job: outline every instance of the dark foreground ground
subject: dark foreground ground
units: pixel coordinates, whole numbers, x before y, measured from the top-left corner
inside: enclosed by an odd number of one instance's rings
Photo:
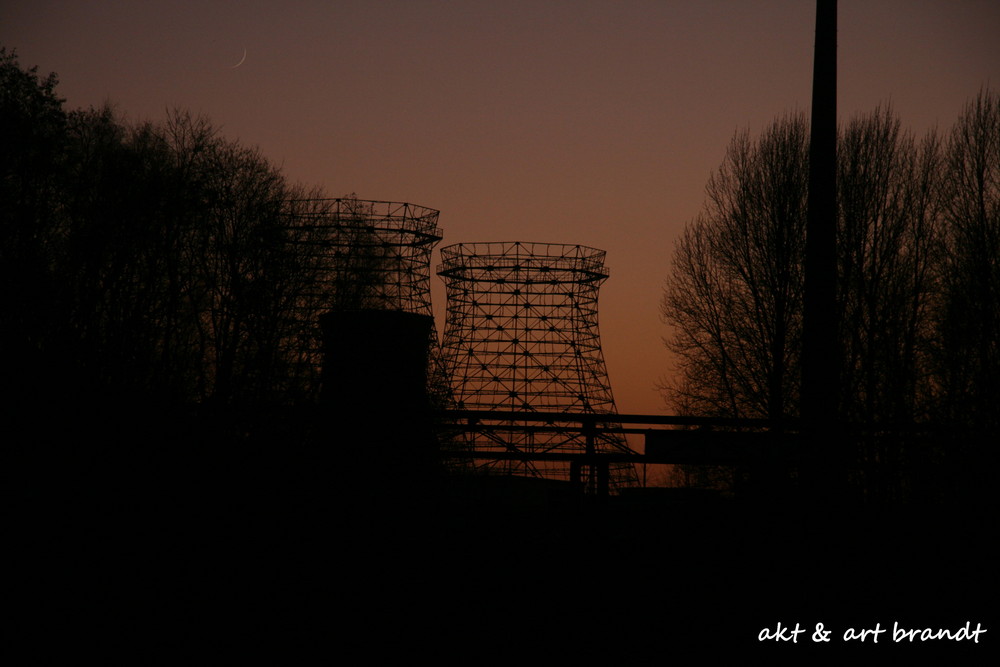
[[[49,449],[12,474],[12,582],[27,595],[15,606],[20,623],[61,642],[72,629],[77,655],[127,656],[129,664],[148,664],[173,655],[200,664],[243,655],[274,656],[275,664],[300,664],[292,655],[311,655],[314,662],[393,664],[410,661],[480,664],[503,656],[565,664],[583,658],[608,664],[735,664],[757,652],[789,659],[792,664],[815,664],[817,656],[848,650],[873,662],[943,651],[946,664],[985,664],[985,652],[1000,640],[996,619],[997,547],[994,509],[969,502],[890,508],[818,508],[790,497],[765,503],[660,494],[586,502],[552,490],[441,479],[400,486],[370,470],[345,469],[329,459],[239,450],[211,457],[178,448],[130,453],[97,448]],[[959,630],[968,622],[988,629],[978,641],[892,641],[893,627]],[[844,631],[884,628],[878,643],[843,642]],[[804,628],[794,641],[758,640],[763,629],[776,630]],[[818,623],[831,632],[828,643],[812,641]]]

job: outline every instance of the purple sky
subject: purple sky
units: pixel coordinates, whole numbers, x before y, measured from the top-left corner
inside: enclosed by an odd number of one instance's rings
[[[3,1],[0,5],[0,41],[17,51],[21,64],[60,75],[59,91],[71,108],[112,102],[130,119],[163,120],[167,108],[180,107],[208,116],[230,137],[258,147],[294,181],[323,187],[331,197],[355,192],[361,198],[407,201],[440,210],[445,244],[513,240],[582,244],[606,250],[611,275],[601,292],[601,333],[611,381],[620,412],[657,413],[665,410],[654,384],[672,370],[661,338],[669,333],[659,317],[659,300],[676,236],[701,208],[704,185],[737,128],[756,132],[784,112],[809,111],[815,6],[810,0],[570,0],[222,1]],[[947,130],[967,100],[986,84],[1000,89],[1000,3],[990,0],[839,0],[839,117],[841,121],[890,101],[906,126],[920,133],[935,125]],[[435,275],[433,296],[439,329],[443,328],[444,289]]]

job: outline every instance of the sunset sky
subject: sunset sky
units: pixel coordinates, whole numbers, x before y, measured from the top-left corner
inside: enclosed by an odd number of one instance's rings
[[[758,132],[777,115],[809,110],[815,9],[813,0],[473,0],[247,1],[224,0],[1,1],[0,43],[17,51],[21,65],[60,75],[58,91],[71,109],[111,102],[130,120],[162,120],[170,107],[209,116],[227,136],[258,147],[293,181],[322,187],[330,197],[356,193],[360,198],[411,202],[440,210],[445,245],[464,242],[523,241],[581,244],[605,249],[611,274],[601,291],[600,322],[605,358],[620,413],[662,413],[666,408],[654,385],[671,372],[658,305],[676,237],[701,208],[705,183],[737,128]],[[1000,3],[993,0],[839,0],[839,120],[890,102],[906,126],[919,134],[932,127],[949,128],[966,101],[986,85],[1000,89]],[[444,283],[434,275],[433,296],[439,331],[444,326]]]

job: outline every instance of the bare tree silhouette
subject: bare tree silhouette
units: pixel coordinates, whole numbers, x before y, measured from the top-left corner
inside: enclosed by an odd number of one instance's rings
[[[997,406],[1000,401],[1000,97],[995,91],[985,90],[968,103],[948,137],[944,175],[941,186],[945,226],[942,236],[943,259],[939,272],[940,297],[935,323],[937,337],[935,374],[944,412],[951,422],[995,433],[1000,421]]]
[[[676,330],[668,345],[679,361],[678,380],[666,390],[679,413],[712,416],[781,418],[796,411],[798,347],[801,336],[802,260],[804,249],[805,201],[808,154],[808,134],[804,116],[789,116],[774,122],[754,144],[746,131],[738,133],[732,141],[723,164],[707,184],[705,211],[687,227],[676,245],[673,268],[662,302],[662,315]]]
[[[298,316],[304,285],[313,283],[318,267],[303,251],[288,223],[289,214],[316,209],[323,193],[292,184],[256,150],[223,138],[209,120],[181,111],[171,112],[164,123],[125,123],[111,107],[66,112],[54,92],[56,76],[40,79],[4,51],[2,112],[11,141],[4,157],[2,269],[10,323],[3,327],[7,392],[27,400],[53,400],[81,414],[113,406],[247,405],[290,401],[307,394],[315,378],[306,377],[297,341],[307,327]]]
[[[856,484],[870,497],[892,499],[904,493],[903,468],[925,458],[901,436],[884,437],[884,430],[976,419],[996,403],[996,364],[997,237],[997,147],[998,123],[995,98],[985,93],[968,106],[945,149],[934,131],[918,141],[886,106],[854,118],[841,131],[838,143],[838,304],[842,348],[840,418],[864,429],[850,444]],[[735,136],[723,164],[708,182],[705,209],[679,239],[661,307],[664,320],[673,327],[673,337],[665,341],[678,360],[678,377],[664,395],[680,413],[710,416],[786,418],[798,416],[806,183],[808,152],[805,118],[800,116],[777,119],[754,143],[744,131]]]

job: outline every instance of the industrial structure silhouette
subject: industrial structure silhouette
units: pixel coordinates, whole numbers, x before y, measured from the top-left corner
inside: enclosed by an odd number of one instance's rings
[[[309,216],[289,219],[290,243],[306,247],[313,277],[298,294],[296,314],[301,324],[298,355],[320,403],[335,414],[340,436],[352,432],[345,445],[356,456],[394,472],[393,481],[431,475],[435,457],[449,469],[490,476],[527,477],[570,482],[590,494],[605,494],[637,484],[636,468],[626,458],[633,454],[614,419],[616,410],[600,344],[597,313],[598,289],[608,276],[603,251],[579,245],[528,243],[478,243],[444,247],[439,274],[447,284],[447,323],[440,345],[433,320],[429,281],[431,251],[442,237],[437,210],[405,203],[342,198],[309,207]],[[582,426],[528,423],[525,412],[605,416],[603,420]],[[446,420],[435,428],[429,423],[431,412],[455,416],[466,410],[494,412],[460,424]],[[625,456],[596,464],[593,457],[609,453]]]
[[[324,349],[331,350],[338,346],[337,337],[365,317],[362,313],[409,313],[417,320],[425,318],[431,322],[425,346],[433,343],[433,320],[429,282],[431,251],[443,236],[437,225],[439,211],[406,203],[364,200],[352,197],[321,201],[317,206],[306,207],[308,214],[288,216],[289,241],[310,264],[310,279],[296,296],[295,316],[298,321],[300,333],[293,356],[301,362],[297,370],[310,384],[309,394],[315,397],[325,384],[329,389],[336,380],[331,376],[332,368],[324,369]],[[358,349],[347,349],[343,358],[357,358]],[[349,379],[355,383],[371,373],[360,373]],[[320,380],[325,371],[328,376],[324,384]],[[377,354],[366,363],[376,363]]]
[[[614,417],[616,410],[600,344],[598,325],[598,289],[608,276],[603,251],[578,245],[512,242],[458,244],[443,248],[439,274],[447,283],[447,322],[441,345],[442,357],[451,386],[454,408],[486,411],[590,413]],[[531,454],[631,452],[622,433],[607,432],[591,438],[580,430],[525,428],[517,419],[491,419],[492,429],[469,432],[469,446],[482,456],[477,469],[499,473],[581,481],[591,492],[606,484],[611,490],[636,484],[635,466],[622,461],[607,468],[608,479],[600,479],[603,470],[589,465],[584,480],[568,460],[532,459]]]

